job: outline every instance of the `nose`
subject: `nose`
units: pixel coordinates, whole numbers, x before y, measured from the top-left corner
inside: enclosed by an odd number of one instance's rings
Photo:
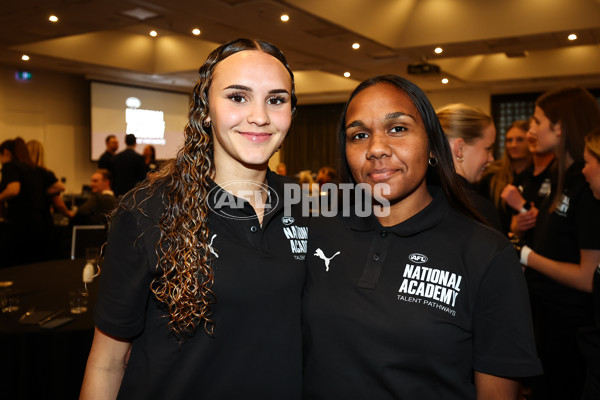
[[[251,108],[250,107],[250,112],[248,116],[248,122],[259,126],[263,126],[269,124],[269,117],[268,112],[266,108],[266,104],[259,102],[255,102]]]
[[[366,157],[368,159],[374,158],[379,159],[386,156],[390,157],[392,152],[388,142],[387,137],[384,133],[373,132],[371,136],[371,140],[369,141],[369,145],[367,150]]]
[[[490,163],[494,161],[494,157],[492,153],[490,151],[488,154],[488,163]]]

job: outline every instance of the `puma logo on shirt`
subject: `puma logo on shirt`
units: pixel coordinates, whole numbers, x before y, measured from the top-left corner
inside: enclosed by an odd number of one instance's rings
[[[336,252],[333,256],[329,257],[326,257],[322,250],[319,248],[318,247],[315,251],[314,257],[315,256],[317,256],[323,260],[324,260],[326,269],[327,272],[329,270],[329,266],[332,259],[336,256],[340,254],[340,251]]]

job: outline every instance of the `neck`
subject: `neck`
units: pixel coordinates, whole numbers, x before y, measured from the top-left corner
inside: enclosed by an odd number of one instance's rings
[[[534,172],[534,176],[538,175],[544,171],[553,160],[554,160],[555,156],[553,152],[549,152],[542,154],[534,153],[533,156]]]
[[[530,163],[530,161],[527,157],[523,159],[518,159],[512,160],[511,164],[512,164],[513,171],[517,174],[525,170]]]
[[[421,186],[416,190],[403,199],[389,206],[387,216],[377,217],[378,220],[382,226],[387,227],[394,226],[407,220],[422,210],[433,200],[428,190],[425,182],[423,182]]]

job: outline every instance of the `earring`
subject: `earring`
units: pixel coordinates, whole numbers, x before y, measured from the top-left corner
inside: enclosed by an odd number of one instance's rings
[[[456,157],[456,158],[459,162],[463,162],[464,161],[464,157]]]
[[[203,126],[207,128],[209,128],[211,126],[211,122],[210,120],[206,120],[203,122]]]
[[[438,163],[437,159],[434,157],[430,157],[428,161],[429,165],[433,167],[437,165]]]

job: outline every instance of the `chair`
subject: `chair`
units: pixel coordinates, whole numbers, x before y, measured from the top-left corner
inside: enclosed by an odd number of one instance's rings
[[[74,225],[72,229],[71,252],[71,259],[86,257],[86,249],[93,248],[100,249],[107,238],[107,229],[105,225]]]

